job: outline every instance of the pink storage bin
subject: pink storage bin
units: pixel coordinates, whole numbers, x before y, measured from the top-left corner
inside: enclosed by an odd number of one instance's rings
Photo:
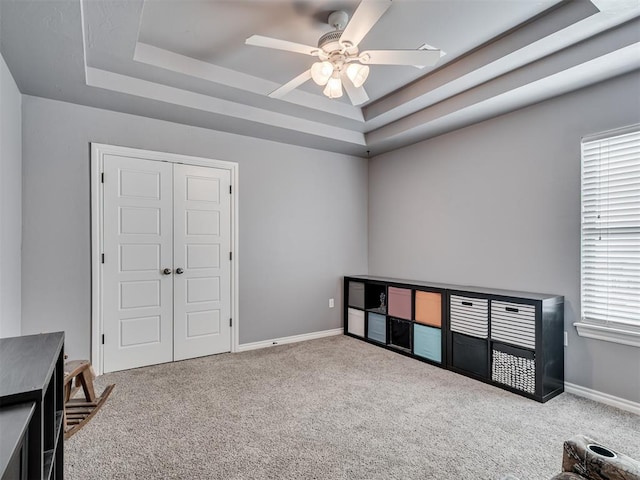
[[[412,291],[410,289],[406,289],[393,287],[388,287],[388,315],[404,319],[411,320],[411,295]]]

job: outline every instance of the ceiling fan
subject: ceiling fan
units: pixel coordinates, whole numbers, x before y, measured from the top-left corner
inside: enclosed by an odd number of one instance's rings
[[[441,56],[441,51],[437,49],[399,50],[372,50],[359,52],[358,45],[391,5],[392,0],[363,0],[354,13],[350,22],[346,12],[338,11],[331,13],[328,18],[328,22],[335,30],[321,36],[316,47],[309,46],[293,42],[256,35],[249,37],[245,43],[249,45],[295,52],[317,57],[319,61],[313,64],[311,68],[269,94],[273,98],[281,98],[310,79],[320,86],[325,86],[323,93],[330,98],[337,98],[343,96],[343,86],[353,105],[359,105],[367,102],[369,98],[363,86],[369,74],[369,65],[408,65],[420,68],[435,65]]]

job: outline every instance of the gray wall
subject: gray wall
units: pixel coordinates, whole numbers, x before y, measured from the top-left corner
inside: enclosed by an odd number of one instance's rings
[[[580,142],[582,136],[640,122],[640,74],[634,73],[402,149],[373,158],[369,166],[369,274],[565,295],[565,328],[569,333],[569,346],[565,349],[566,381],[637,402],[640,398],[640,349],[632,347],[579,337],[571,324],[580,318]]]
[[[21,332],[21,247],[22,213],[21,209],[22,173],[22,117],[21,110],[22,96],[4,60],[0,54],[0,337],[18,336]]]
[[[239,162],[240,190],[239,208],[240,266],[240,344],[341,327],[341,278],[344,274],[367,272],[367,160],[359,158],[298,147],[34,97],[23,96],[24,241],[23,270],[23,334],[64,329],[67,337],[67,350],[71,358],[90,358],[90,165],[89,142],[97,142]],[[329,297],[336,298],[336,308],[328,309]]]

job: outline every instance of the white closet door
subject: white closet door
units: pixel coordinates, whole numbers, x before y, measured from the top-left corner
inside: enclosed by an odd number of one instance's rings
[[[230,200],[230,174],[228,170],[176,164],[174,168],[174,264],[176,273],[174,279],[174,360],[179,360],[230,351],[231,262],[229,257],[231,249]]]
[[[103,351],[104,371],[107,372],[172,361],[172,327],[173,305],[172,290],[173,275],[162,273],[165,268],[172,269],[173,244],[172,197],[172,165],[168,163],[111,155],[106,155],[104,159],[104,213],[103,318],[104,345]]]

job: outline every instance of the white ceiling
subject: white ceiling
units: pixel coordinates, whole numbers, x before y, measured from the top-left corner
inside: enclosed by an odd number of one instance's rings
[[[571,2],[556,0],[396,0],[361,43],[361,49],[415,49],[426,43],[447,52],[435,67],[373,66],[365,86],[371,100],[361,108],[353,107],[346,97],[333,101],[323,96],[320,88],[311,81],[281,99],[268,98],[267,94],[309,68],[315,60],[310,56],[244,45],[244,39],[255,34],[316,46],[318,37],[331,30],[325,20],[332,10],[341,9],[352,14],[360,2],[352,0],[310,1],[289,1],[71,0],[0,0],[0,49],[22,92],[61,100],[356,155],[377,154],[640,67],[640,54],[637,17],[640,13],[640,0],[575,0]]]
[[[334,29],[326,23],[329,12],[342,9],[351,15],[360,2],[350,1],[318,1],[296,2],[274,1],[192,1],[188,2],[146,1],[142,13],[138,41],[189,57],[283,84],[309,68],[314,61],[314,57],[244,45],[244,40],[254,34],[277,38],[315,46],[320,36]],[[556,4],[559,0],[509,2],[492,0],[440,1],[394,0],[393,5],[373,28],[360,45],[360,50],[379,49],[416,49],[426,43],[447,52],[438,67]],[[375,100],[426,74],[436,67],[424,70],[403,66],[374,66],[366,85],[370,98]],[[321,96],[321,88],[309,81],[302,89]],[[349,103],[345,95],[340,100]]]

